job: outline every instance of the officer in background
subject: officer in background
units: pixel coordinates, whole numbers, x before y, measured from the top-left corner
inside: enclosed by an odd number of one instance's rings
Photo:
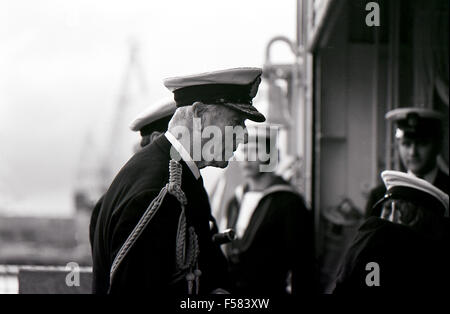
[[[448,283],[450,279],[449,236],[448,220],[449,199],[448,195],[428,182],[411,174],[395,171],[384,171],[381,176],[387,189],[386,195],[375,206],[381,213],[381,217],[369,217],[360,228],[343,262],[334,293],[341,294],[352,294],[360,292],[369,293],[389,293],[393,295],[433,293],[443,293],[448,294]]]
[[[449,176],[439,169],[437,163],[437,157],[441,150],[443,137],[442,122],[443,117],[441,113],[430,109],[412,107],[410,108],[399,108],[388,112],[385,116],[387,120],[392,121],[396,124],[395,138],[402,165],[406,172],[423,179],[434,185],[443,191],[448,194],[449,190]],[[370,192],[366,206],[366,216],[380,216],[380,212],[373,209],[374,204],[384,196],[386,189],[383,184],[376,187]]]
[[[168,124],[176,109],[175,101],[171,98],[163,98],[154,103],[136,117],[130,125],[130,129],[135,132],[139,131],[141,136],[140,148],[143,148],[151,143],[158,136],[167,131]],[[89,229],[89,236],[91,247],[92,248],[95,229],[99,212],[104,196],[102,196],[96,204],[92,212]]]
[[[176,104],[172,97],[161,99],[148,108],[137,116],[130,125],[130,129],[135,132],[140,132],[141,138],[140,144],[141,148],[142,148],[149,144],[160,135],[167,131],[168,124],[172,117],[176,109]]]
[[[268,125],[260,125],[252,127],[248,126],[248,143],[238,151],[237,157],[239,165],[245,178],[244,184],[237,187],[235,195],[228,204],[226,211],[227,227],[236,230],[236,239],[225,247],[230,266],[230,274],[235,286],[235,290],[238,294],[249,295],[280,295],[290,293],[294,294],[315,292],[315,274],[313,240],[313,224],[311,212],[307,209],[302,196],[286,181],[274,173],[279,158],[276,143],[278,131],[276,127]],[[268,150],[268,158],[264,158]]]
[[[162,295],[206,294],[230,289],[226,260],[218,246],[212,240],[213,235],[210,229],[211,210],[199,169],[209,166],[226,167],[239,142],[228,143],[225,139],[225,128],[239,126],[245,128],[245,118],[261,123],[266,118],[252,106],[252,99],[256,95],[263,71],[258,68],[239,68],[166,79],[163,84],[173,93],[177,108],[169,124],[167,131],[134,155],[118,173],[104,197],[99,213],[93,241],[93,292],[101,294],[110,293],[114,294],[123,293],[145,294],[149,298]],[[201,136],[205,129],[212,128],[220,130],[220,149],[214,150],[214,160],[204,158],[203,148],[209,141]],[[195,132],[196,122],[201,121],[200,129]],[[201,155],[195,158],[199,147]],[[200,147],[193,146],[195,142],[200,143]],[[184,129],[187,134],[177,132]]]

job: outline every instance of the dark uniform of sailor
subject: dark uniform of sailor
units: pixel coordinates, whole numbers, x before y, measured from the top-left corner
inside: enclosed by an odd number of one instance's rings
[[[291,273],[291,291],[295,294],[315,292],[315,281],[313,239],[313,222],[311,213],[307,210],[303,198],[285,181],[280,177],[274,176],[272,183],[263,193],[263,197],[259,201],[251,217],[247,227],[242,237],[227,245],[226,250],[230,265],[230,274],[236,286],[236,292],[241,294],[258,295],[281,295],[287,293],[288,279],[288,274]],[[227,211],[228,227],[235,229],[242,198],[237,196],[230,201]]]
[[[415,107],[409,108],[400,108],[392,110],[386,114],[386,119],[395,122],[397,128],[395,136],[398,141],[404,138],[413,141],[425,141],[431,143],[437,147],[440,146],[442,138],[442,123],[441,125],[442,116],[440,113],[433,110]],[[435,149],[428,158],[432,158],[431,162],[435,166],[426,173],[421,177],[448,194],[449,192],[449,176],[437,167],[436,158],[439,151]],[[378,216],[381,214],[379,210],[372,210],[375,203],[382,198],[386,192],[385,184],[380,184],[370,191],[366,205],[366,217],[373,216]],[[404,170],[411,172],[409,168]],[[402,165],[406,168],[408,166]]]
[[[396,223],[383,218],[375,217],[369,217],[359,229],[357,234],[345,257],[336,284],[334,294],[375,293],[388,293],[394,295],[425,293],[442,294],[448,292],[448,283],[450,279],[450,259],[448,247],[450,240],[450,229],[444,215],[448,215],[448,195],[440,191],[435,191],[430,183],[408,174],[395,171],[388,171],[384,179],[388,186],[387,195],[376,205],[381,207],[385,200],[406,200],[418,204],[428,211],[434,211],[437,217],[441,217],[439,227],[440,231],[434,234],[430,227],[422,224],[428,228],[426,232],[413,228],[408,225]],[[373,267],[371,263],[377,263],[377,270]]]
[[[95,225],[92,245],[93,257],[93,292],[98,294],[113,293],[143,293],[148,296],[159,295],[209,294],[221,289],[229,290],[230,286],[226,260],[218,245],[212,241],[214,231],[209,227],[212,219],[208,197],[196,164],[181,144],[170,132],[166,132],[134,155],[118,173],[102,200]],[[201,101],[206,104],[214,104],[213,99],[243,113],[250,119],[262,120],[266,119],[251,104],[251,100],[255,95],[260,81],[261,69],[241,68],[165,80],[165,85],[173,92],[177,106],[187,106],[196,101]],[[175,151],[181,158],[172,159]]]
[[[313,243],[313,221],[311,212],[307,209],[302,196],[286,181],[281,177],[273,173],[274,168],[269,165],[275,165],[278,158],[278,152],[276,148],[277,134],[277,126],[260,124],[253,127],[248,126],[248,142],[243,150],[247,150],[247,157],[243,164],[247,179],[249,183],[238,187],[234,196],[229,203],[226,210],[227,225],[236,231],[237,238],[226,246],[226,254],[229,259],[231,277],[235,285],[235,291],[240,294],[259,295],[282,295],[290,292],[295,294],[315,292],[315,269]],[[263,140],[270,151],[268,160],[252,162],[260,150],[265,151],[260,144]],[[261,185],[253,191],[248,187],[258,181]]]

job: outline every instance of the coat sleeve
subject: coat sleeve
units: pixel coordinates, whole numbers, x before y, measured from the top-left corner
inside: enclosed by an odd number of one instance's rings
[[[306,207],[303,199],[299,196],[294,194],[285,195],[280,202],[284,203],[282,207],[284,212],[282,216],[283,226],[283,242],[286,246],[286,250],[291,271],[292,294],[316,293],[318,289],[317,280],[317,267],[314,254],[314,238],[312,213]]]
[[[176,234],[181,206],[173,196],[166,194],[165,198],[157,212],[121,263],[116,272],[113,283],[110,289],[111,293],[132,293],[159,294],[165,292],[169,288],[175,269],[175,256]],[[160,191],[149,190],[141,193],[126,203],[124,207],[112,220],[112,234],[110,262],[112,266],[114,258],[141,218],[147,208]]]

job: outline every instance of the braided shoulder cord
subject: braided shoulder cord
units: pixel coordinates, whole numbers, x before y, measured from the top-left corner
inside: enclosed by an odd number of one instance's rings
[[[164,198],[167,192],[167,188],[165,185],[156,198],[152,201],[144,213],[140,220],[127,239],[120,249],[115,258],[111,267],[110,274],[110,286],[112,285],[113,279],[116,271],[118,267],[123,260],[126,255],[139,237],[142,233],[145,228],[156,213],[161,205]]]
[[[176,259],[178,269],[183,271],[196,265],[199,252],[198,243],[198,238],[193,227],[189,227],[189,236],[186,235],[186,227],[185,206],[187,203],[187,199],[184,193],[181,189],[181,184],[182,166],[176,161],[170,159],[169,168],[169,181],[162,189],[155,199],[149,205],[138,223],[122,246],[115,258],[111,267],[110,274],[110,288],[111,288],[114,276],[119,266],[128,252],[142,233],[145,228],[154,216],[161,205],[167,192],[175,197],[180,203],[182,209],[179,220],[177,232]],[[198,294],[198,278],[201,272],[196,268],[195,277],[197,284],[196,290]],[[189,289],[191,295],[192,289],[189,285],[189,280],[187,277]],[[186,238],[190,240],[186,249]]]
[[[181,205],[181,211],[178,223],[176,246],[176,260],[177,270],[183,272],[187,271],[186,278],[188,282],[188,293],[192,295],[193,285],[194,279],[196,283],[196,291],[198,294],[199,286],[199,282],[198,277],[202,274],[198,269],[198,258],[199,252],[198,237],[195,231],[194,227],[190,226],[186,231],[187,225],[185,211],[185,205],[188,203],[185,195],[181,188],[181,166],[177,163],[176,167],[170,167],[170,176],[173,180],[169,184],[168,192],[177,198]],[[194,266],[195,270],[193,271]]]

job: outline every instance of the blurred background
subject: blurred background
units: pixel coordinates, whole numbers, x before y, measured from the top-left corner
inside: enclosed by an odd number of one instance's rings
[[[292,182],[304,196],[315,216],[316,253],[321,271],[321,285],[324,292],[328,292],[346,247],[365,214],[364,208],[368,192],[379,183],[379,170],[399,168],[398,157],[393,144],[392,126],[384,121],[385,111],[398,107],[415,106],[433,108],[448,115],[448,0],[391,0],[374,1],[379,7],[379,26],[367,26],[367,1],[359,0],[218,1],[198,0],[185,1],[87,0],[0,0],[0,265],[0,293],[17,293],[19,289],[18,275],[22,269],[41,271],[62,270],[70,262],[76,262],[88,272],[91,262],[88,229],[91,210],[123,164],[131,157],[140,136],[127,128],[134,117],[158,99],[171,95],[161,82],[167,77],[241,66],[255,66],[264,68],[263,82],[254,104],[273,122],[282,126],[279,143],[281,162],[277,171]],[[213,210],[220,224],[224,206],[241,176],[232,163],[226,170],[205,168],[202,172]],[[440,166],[448,173],[448,121]]]

